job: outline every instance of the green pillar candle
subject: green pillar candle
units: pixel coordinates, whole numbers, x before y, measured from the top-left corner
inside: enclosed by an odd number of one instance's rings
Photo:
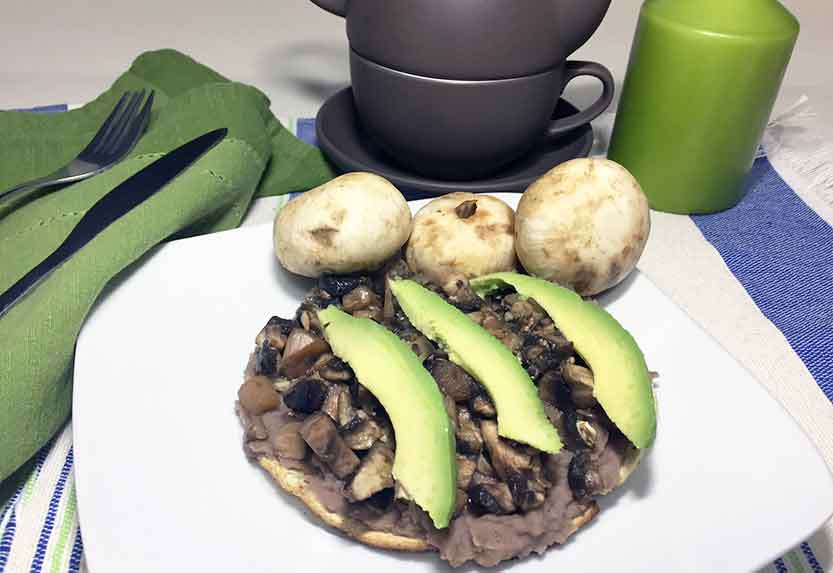
[[[751,167],[760,140],[771,112],[799,31],[798,21],[776,0],[646,0],[641,10],[611,141],[608,157],[629,169],[640,183],[654,209],[678,213],[709,213],[729,208],[740,200],[745,176]]]

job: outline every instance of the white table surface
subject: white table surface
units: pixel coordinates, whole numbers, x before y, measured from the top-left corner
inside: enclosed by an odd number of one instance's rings
[[[276,115],[287,117],[312,116],[328,96],[349,83],[346,36],[343,21],[302,0],[146,0],[129,2],[106,0],[1,0],[0,9],[0,109],[59,103],[83,103],[104,91],[141,51],[166,47],[178,48],[231,78],[256,85],[271,98]],[[640,269],[746,366],[797,419],[820,447],[833,468],[833,409],[777,329],[763,317],[729,272],[718,281],[702,281],[723,264],[718,253],[706,243],[688,217],[654,213],[651,239],[640,263]],[[784,108],[806,93],[818,114],[813,130],[833,142],[833,0],[782,0],[799,19],[803,27],[775,110]],[[595,37],[572,57],[598,61],[609,67],[620,84],[625,71],[640,0],[615,0]],[[833,562],[833,528],[829,525],[814,538],[814,548],[827,569]],[[579,106],[595,98],[598,88],[589,81],[569,85],[566,95]],[[833,223],[833,208],[820,200],[803,198],[829,221]],[[725,308],[702,303],[728,296],[738,303]],[[804,385],[799,393],[777,382],[796,379]],[[686,244],[692,248],[682,258],[673,245]],[[600,120],[597,131],[602,137],[610,117]],[[736,336],[741,327],[747,336]],[[773,162],[784,177],[781,164]]]

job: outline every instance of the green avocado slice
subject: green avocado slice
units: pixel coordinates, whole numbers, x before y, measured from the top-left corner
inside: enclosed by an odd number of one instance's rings
[[[544,452],[555,453],[562,447],[557,431],[547,417],[536,387],[518,360],[506,346],[459,310],[447,302],[443,298],[411,280],[392,281],[391,288],[401,307],[413,325],[426,336],[441,345],[449,355],[449,359],[460,366],[485,386],[495,405],[498,417],[498,432],[501,436],[528,444]]]
[[[586,301],[573,291],[544,280],[515,273],[496,273],[471,280],[471,287],[482,296],[505,285],[513,286],[519,295],[534,299],[548,314],[556,326],[573,344],[577,352],[588,364],[594,375],[594,395],[609,417],[632,443],[639,449],[648,448],[654,442],[656,431],[656,412],[651,381],[643,354],[631,334],[606,311],[594,303]]]
[[[335,355],[351,366],[361,384],[377,398],[388,414],[393,426],[397,445],[392,475],[419,506],[427,512],[438,529],[448,527],[455,505],[457,472],[455,454],[456,450],[455,435],[445,407],[442,395],[435,381],[406,343],[377,323],[367,318],[355,318],[331,306],[318,312],[325,336]]]

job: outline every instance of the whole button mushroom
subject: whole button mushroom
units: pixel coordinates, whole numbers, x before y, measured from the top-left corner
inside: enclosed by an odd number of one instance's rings
[[[621,165],[606,159],[584,158],[566,162],[552,169],[536,181],[524,192],[517,209],[515,227],[516,250],[521,263],[529,273],[573,289],[584,297],[597,294],[619,283],[633,270],[646,244],[650,230],[650,211],[647,199],[635,178]]]
[[[282,266],[294,273],[309,277],[318,277],[325,273],[341,274],[376,269],[400,250],[408,239],[411,228],[411,212],[401,192],[386,179],[370,173],[356,172],[343,175],[301,195],[291,201],[278,212],[273,231],[275,252]]]
[[[460,192],[456,192],[432,200],[417,213],[413,221],[413,229],[406,251],[407,262],[412,271],[424,274],[429,280],[449,290],[457,279],[467,279],[494,272],[515,270],[516,266],[514,239],[514,213],[506,203],[492,196]]]

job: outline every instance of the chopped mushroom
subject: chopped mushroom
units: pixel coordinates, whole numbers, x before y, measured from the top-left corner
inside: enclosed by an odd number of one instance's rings
[[[383,435],[382,429],[378,423],[372,419],[367,419],[359,424],[349,432],[345,432],[343,438],[346,444],[353,450],[369,450]]]
[[[349,391],[344,387],[337,384],[331,385],[325,398],[321,406],[321,411],[330,417],[334,422],[338,422],[338,410],[340,395],[340,393]]]
[[[293,383],[290,379],[283,377],[279,377],[272,382],[273,387],[277,392],[282,393],[289,389]]]
[[[477,485],[484,484],[493,484],[498,482],[498,480],[493,474],[492,476],[486,475],[476,470],[473,475],[470,487]]]
[[[499,438],[497,424],[493,421],[484,420],[479,423],[485,445],[491,459],[493,467],[500,478],[506,480],[513,474],[522,473],[531,468],[531,455],[509,445],[507,441]]]
[[[565,436],[564,421],[563,416],[561,411],[551,404],[544,402],[544,411],[550,421],[556,429],[560,437]]]
[[[484,418],[495,418],[497,414],[495,407],[490,398],[485,393],[481,393],[473,398],[470,405],[472,410],[480,416]]]
[[[240,402],[247,412],[255,415],[259,415],[269,410],[277,408],[280,404],[281,397],[274,389],[270,380],[263,376],[253,376],[245,381],[238,391],[238,397]]]
[[[308,370],[310,374],[319,372],[335,359],[335,356],[329,352],[325,352],[319,356]]]
[[[435,348],[426,337],[416,333],[414,337],[409,337],[406,341],[409,345],[411,349],[417,356],[422,363],[431,356],[435,352]]]
[[[384,410],[376,397],[364,386],[361,383],[357,382],[351,386],[351,390],[355,407],[363,409],[365,412],[375,414],[377,413],[382,414]]]
[[[382,309],[376,305],[372,305],[364,309],[358,310],[353,312],[352,315],[357,318],[367,318],[380,323],[383,321],[383,316]]]
[[[387,488],[393,487],[394,483],[392,472],[394,457],[394,452],[382,443],[376,443],[361,462],[360,466],[349,487],[351,497],[357,501],[365,500],[374,494]]]
[[[535,316],[535,309],[531,303],[528,300],[522,299],[516,294],[513,295],[508,295],[504,300],[504,304],[510,304],[510,311],[515,319],[524,319]]]
[[[523,364],[533,378],[549,370],[555,369],[565,357],[559,348],[553,348],[545,338],[532,335],[527,335],[524,339],[524,348],[522,354]]]
[[[552,486],[552,483],[546,478],[542,461],[542,458],[539,454],[532,457],[531,468],[529,474],[530,480],[536,483],[542,491],[545,491]]]
[[[482,452],[481,452],[477,460],[476,467],[476,471],[480,473],[481,475],[489,477],[495,477],[495,473],[493,467]]]
[[[271,317],[258,335],[256,341],[257,345],[261,343],[263,338],[273,336],[280,334],[287,336],[296,325],[295,321],[291,319],[286,319],[276,315]]]
[[[474,460],[468,457],[457,454],[456,458],[457,466],[457,487],[464,490],[468,489],[475,471],[477,464]]]
[[[372,305],[379,306],[377,296],[367,285],[360,285],[345,295],[342,300],[342,305],[345,312],[352,313],[356,311],[366,309]]]
[[[301,436],[308,445],[333,472],[338,478],[343,479],[350,475],[360,465],[360,460],[350,448],[344,442],[331,419],[323,414],[319,413],[311,416],[304,421],[300,429]]]
[[[562,376],[570,387],[572,392],[572,398],[575,404],[581,408],[592,408],[597,402],[594,396],[594,377],[591,370],[575,363],[574,359],[571,358],[562,362],[561,367]]]
[[[550,395],[548,397],[559,411],[558,421],[553,421],[562,439],[570,450],[575,451],[585,448],[586,444],[578,431],[577,424],[579,419],[573,402],[570,388],[558,374],[547,373],[546,377],[552,382],[547,390]],[[539,393],[544,380],[544,376],[539,382]]]
[[[497,482],[492,484],[484,483],[478,484],[472,487],[469,491],[469,506],[475,514],[483,514],[487,513],[496,514],[505,514],[513,512],[516,508],[510,491],[508,485],[502,482]]]
[[[321,407],[327,394],[328,390],[324,382],[320,380],[312,378],[307,378],[299,380],[285,392],[283,398],[286,405],[294,411],[306,414],[311,414]]]
[[[514,353],[518,353],[523,348],[523,340],[521,336],[513,331],[493,310],[483,307],[480,311],[476,311],[468,314],[469,317],[498,339]]]
[[[576,498],[580,499],[588,497],[598,493],[604,490],[604,485],[600,475],[592,466],[590,455],[586,451],[579,452],[571,459],[568,470],[568,482]]]
[[[347,382],[352,379],[354,374],[349,366],[345,362],[334,356],[323,368],[319,370],[319,375],[324,379],[333,382]]]
[[[301,422],[290,422],[281,426],[275,435],[272,442],[273,447],[277,454],[281,457],[294,460],[303,460],[307,452],[307,446],[300,434]]]
[[[456,431],[457,445],[458,449],[461,453],[474,455],[479,454],[483,446],[483,439],[477,424],[472,418],[470,412],[465,408],[459,408],[457,412],[457,427]]]
[[[305,306],[312,306],[305,303],[298,311],[298,322],[304,330],[313,332],[319,334],[322,332],[321,325],[317,315],[317,309],[313,308],[305,308]]]
[[[607,445],[609,438],[609,431],[598,419],[594,413],[583,410],[577,412],[576,430],[584,443],[590,451],[592,457],[596,458],[601,454]]]
[[[338,403],[338,416],[337,421],[340,428],[345,429],[352,427],[358,423],[358,415],[352,404],[352,397],[348,389],[340,393]]]
[[[571,342],[564,337],[555,327],[550,321],[546,326],[543,326],[535,330],[534,334],[546,340],[553,348],[557,350],[558,354],[562,356],[570,356],[574,353],[574,348]]]
[[[474,379],[462,368],[456,364],[446,359],[441,358],[437,358],[431,361],[430,372],[443,392],[457,402],[464,402],[470,399],[477,390],[478,392],[478,386]]]
[[[545,494],[545,490],[542,484],[528,479],[523,474],[513,474],[507,480],[507,484],[512,496],[513,501],[521,510],[526,511],[539,507],[543,504],[546,498]]]
[[[307,373],[320,356],[330,350],[329,345],[322,339],[301,328],[297,328],[292,330],[288,338],[284,349],[281,369],[288,378],[297,378]]]
[[[264,338],[256,350],[255,354],[254,373],[257,375],[262,375],[272,377],[276,376],[281,362],[280,350],[271,344],[269,339]]]
[[[288,332],[294,327],[294,321],[283,319],[277,316],[273,316],[267,323],[256,337],[256,345],[261,346],[264,341],[268,341],[268,345],[278,350],[283,350]]]
[[[320,308],[324,308],[336,302],[336,298],[331,295],[320,287],[316,286],[309,291],[302,302],[302,307],[313,312]]]
[[[480,423],[486,449],[488,452],[497,475],[508,484],[514,504],[525,510],[538,507],[544,503],[545,496],[543,487],[528,478],[532,471],[532,455],[513,447],[505,440],[499,438],[496,423],[484,420]]]
[[[551,370],[543,374],[538,378],[537,382],[539,398],[546,403],[555,404],[556,402],[556,387],[565,383],[560,373],[556,370]]]
[[[380,426],[382,434],[379,440],[390,447],[395,449],[395,436],[393,428],[391,424],[388,420],[377,418],[376,421]]]
[[[483,304],[483,300],[474,292],[467,280],[457,280],[447,286],[448,298],[448,302],[464,312],[471,312],[480,309]]]
[[[366,278],[360,275],[346,275],[324,274],[318,278],[318,287],[334,297],[343,297],[367,281]]]

